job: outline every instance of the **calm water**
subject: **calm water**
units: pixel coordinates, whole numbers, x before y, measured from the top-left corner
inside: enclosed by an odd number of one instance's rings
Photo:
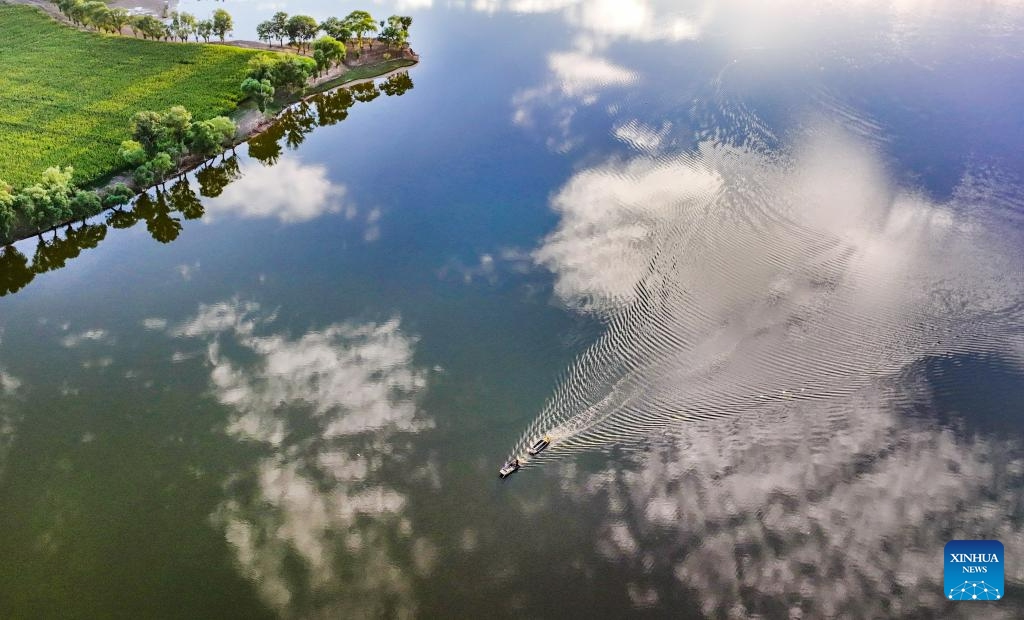
[[[0,507],[0,616],[5,617],[770,617],[1020,617],[1024,612],[1024,124],[1024,7],[1014,2],[701,3],[565,0],[445,3],[419,0],[370,6],[384,17],[394,9],[415,16],[412,39],[424,62],[405,73],[295,108],[273,131],[121,212],[4,249],[0,259]],[[1006,545],[1006,599],[990,603],[947,603],[942,584],[942,545],[958,538],[997,538]],[[278,9],[324,17],[342,11],[330,3],[226,1],[242,38]],[[497,466],[545,432],[555,441],[507,482],[496,479]],[[182,7],[205,16],[212,3],[190,0]]]

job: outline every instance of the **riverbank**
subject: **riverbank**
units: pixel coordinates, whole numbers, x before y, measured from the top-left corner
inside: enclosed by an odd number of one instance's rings
[[[162,110],[182,104],[199,120],[220,115],[232,115],[238,126],[231,148],[272,126],[278,112],[311,95],[362,80],[373,79],[419,62],[413,50],[368,50],[312,80],[304,92],[279,98],[269,107],[269,114],[260,113],[253,104],[243,101],[239,87],[249,59],[266,51],[239,45],[159,42],[89,32],[57,23],[47,15],[29,7],[0,3],[0,19],[6,28],[0,44],[0,86],[5,94],[0,100],[0,123],[9,129],[0,145],[0,179],[17,188],[34,183],[45,169],[54,166],[73,166],[77,186],[101,191],[121,181],[141,193],[150,187],[135,187],[122,172],[125,167],[118,154],[119,143],[127,138],[132,115],[142,110]],[[62,227],[74,218],[40,231],[21,220],[2,243],[8,243]],[[203,164],[208,159],[187,155],[171,178]],[[376,62],[387,55],[398,56]]]

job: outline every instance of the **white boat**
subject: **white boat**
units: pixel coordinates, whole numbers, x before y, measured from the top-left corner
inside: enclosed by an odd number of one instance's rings
[[[518,459],[512,459],[504,464],[499,471],[499,478],[505,478],[515,472],[520,468],[520,464]]]

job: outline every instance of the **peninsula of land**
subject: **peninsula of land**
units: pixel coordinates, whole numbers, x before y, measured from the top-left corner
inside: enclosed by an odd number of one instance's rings
[[[172,11],[162,20],[152,15],[134,15],[97,1],[60,0],[40,11],[41,0],[19,0],[18,4],[0,3],[0,17],[5,35],[0,41],[0,123],[6,136],[0,147],[0,244],[31,236],[130,202],[137,193],[196,166],[267,128],[280,111],[311,94],[386,74],[419,61],[407,42],[411,17],[395,16],[378,23],[366,11],[354,11],[343,19],[333,17],[318,23],[311,17],[280,12],[257,28],[261,41],[230,41],[231,16],[217,8],[208,21]]]

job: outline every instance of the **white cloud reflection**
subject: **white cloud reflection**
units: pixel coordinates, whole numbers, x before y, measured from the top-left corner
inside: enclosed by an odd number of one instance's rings
[[[240,178],[227,185],[220,197],[204,200],[207,221],[224,216],[247,218],[276,218],[284,223],[297,223],[312,220],[324,214],[341,212],[344,206],[345,187],[330,180],[326,166],[316,164],[305,164],[293,156],[283,156],[273,167],[267,168],[250,162],[242,165]]]
[[[746,418],[706,423],[694,420],[673,437],[598,474],[578,474],[573,466],[564,467],[564,491],[597,512],[606,513],[596,548],[605,559],[628,568],[633,580],[623,585],[637,607],[651,607],[684,595],[704,616],[748,617],[769,608],[793,617],[970,617],[971,610],[948,605],[943,597],[942,547],[950,539],[999,539],[1009,551],[1024,543],[1018,507],[1024,460],[1018,441],[976,435],[964,437],[925,421],[905,419],[896,409],[930,405],[929,387],[914,383],[863,391],[853,400],[828,404],[788,403]],[[1021,604],[1009,603],[985,609],[988,618],[1020,617]],[[1024,566],[1006,563],[1007,584],[1024,582]]]
[[[251,470],[237,473],[238,493],[229,485],[230,498],[213,515],[236,552],[240,570],[255,582],[267,604],[286,617],[376,617],[389,610],[403,617],[416,612],[409,571],[430,571],[430,542],[415,534],[404,515],[408,501],[404,493],[385,481],[384,471],[393,463],[408,461],[410,447],[402,436],[432,427],[432,422],[418,413],[416,404],[427,383],[427,372],[413,366],[416,339],[402,331],[398,318],[381,323],[339,323],[295,337],[282,333],[265,334],[275,320],[254,303],[233,300],[200,306],[198,313],[175,329],[175,335],[206,340],[211,389],[216,398],[234,412],[227,431],[240,441],[261,443],[270,453]],[[405,543],[419,560],[405,567],[388,550]]]

